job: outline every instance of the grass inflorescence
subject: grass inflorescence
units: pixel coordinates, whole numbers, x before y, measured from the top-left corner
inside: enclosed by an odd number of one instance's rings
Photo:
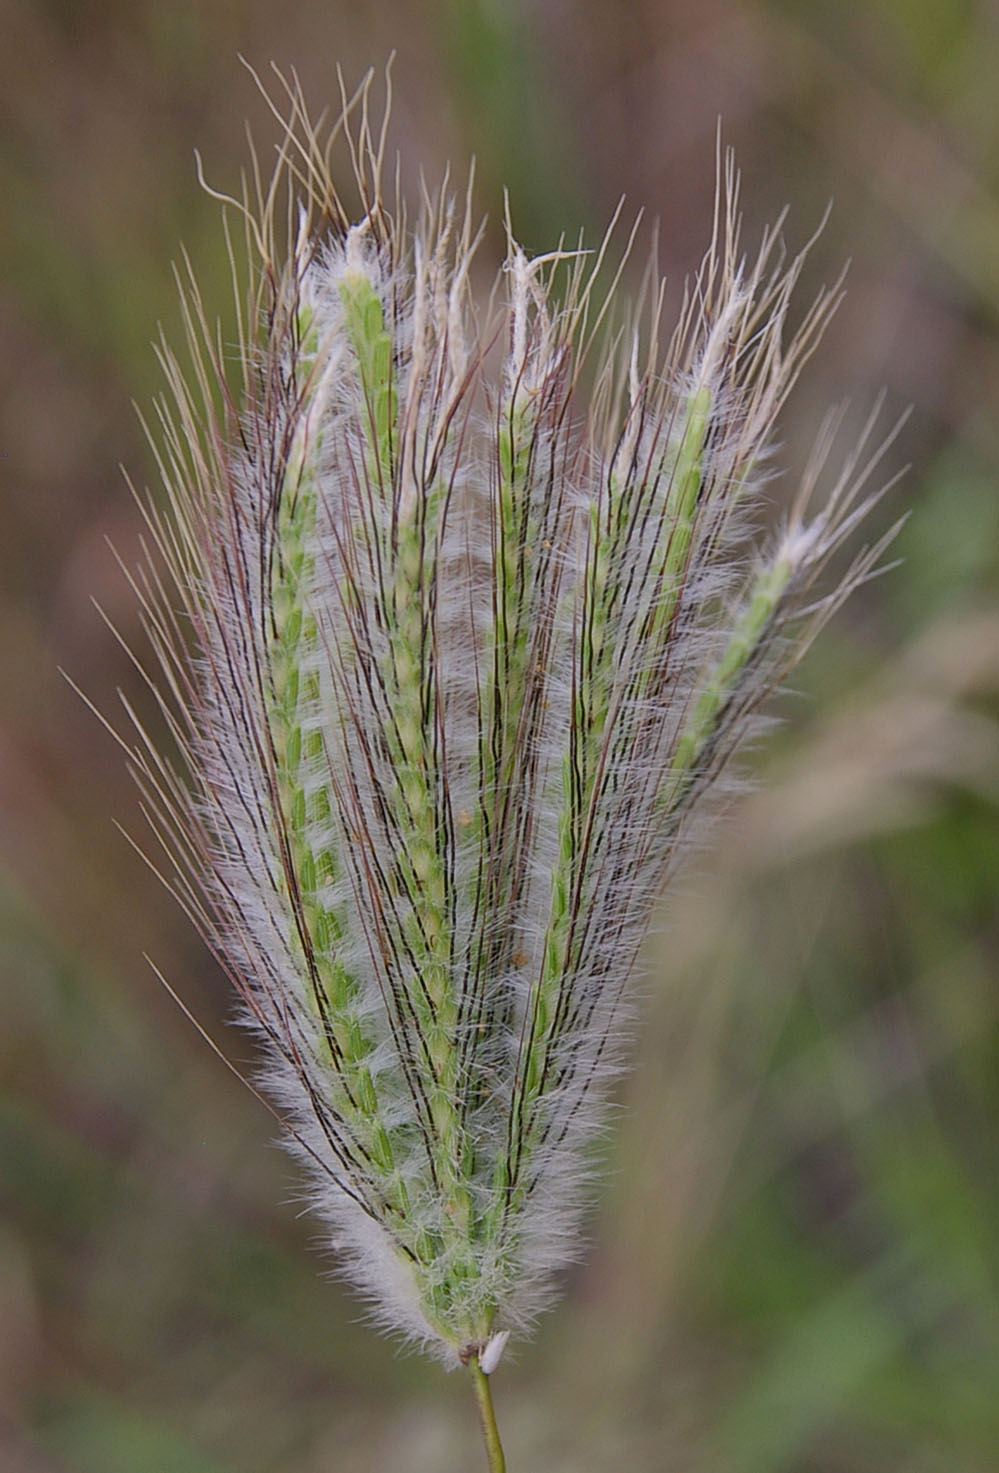
[[[226,970],[265,1049],[260,1079],[309,1175],[343,1267],[386,1324],[485,1381],[511,1332],[524,1332],[552,1294],[553,1274],[576,1254],[589,1144],[601,1124],[607,1083],[621,1065],[628,986],[655,901],[766,698],[830,613],[879,560],[881,544],[862,550],[832,589],[815,594],[815,579],[864,515],[879,454],[862,439],[822,500],[814,495],[833,440],[828,426],[781,527],[767,539],[757,533],[778,413],[838,298],[825,291],[792,334],[786,320],[804,256],[786,261],[774,230],[749,257],[740,248],[737,174],[724,156],[711,246],[666,336],[663,287],[650,267],[639,307],[619,311],[621,269],[602,290],[611,245],[528,257],[508,229],[508,252],[488,307],[477,309],[470,268],[480,239],[468,203],[426,192],[415,226],[383,189],[384,134],[373,130],[364,86],[325,136],[310,121],[298,84],[290,83],[275,174],[254,168],[226,215],[240,335],[236,373],[188,266],[181,277],[190,365],[161,348],[170,391],[153,434],[167,498],[143,503],[155,546],[136,582],[155,656],[149,677],[182,760],[179,773],[137,722],[131,753],[172,887]],[[345,144],[354,180],[350,208],[334,184],[334,144]]]

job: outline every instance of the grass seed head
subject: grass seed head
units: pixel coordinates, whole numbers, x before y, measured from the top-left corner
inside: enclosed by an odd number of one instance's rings
[[[752,260],[740,247],[737,174],[723,157],[713,241],[663,348],[663,291],[653,276],[630,326],[616,328],[621,269],[602,294],[609,240],[593,255],[561,248],[532,260],[511,236],[489,316],[479,321],[469,280],[478,234],[469,206],[427,193],[414,226],[383,190],[384,130],[374,133],[365,84],[325,134],[310,121],[298,83],[281,81],[281,144],[270,180],[254,160],[241,198],[224,201],[240,340],[235,371],[187,264],[181,274],[189,365],[160,348],[169,388],[152,433],[166,495],[146,502],[151,559],[135,579],[153,651],[148,676],[180,756],[179,770],[137,723],[128,744],[170,885],[228,973],[264,1049],[260,1083],[280,1116],[345,1272],[370,1299],[381,1321],[454,1363],[475,1357],[485,1373],[551,1297],[554,1273],[578,1253],[578,1219],[608,1082],[620,1066],[628,984],[654,902],[770,690],[881,551],[865,550],[840,584],[817,598],[814,579],[863,515],[877,452],[855,451],[824,505],[807,509],[831,436],[827,433],[786,526],[763,547],[752,540],[778,415],[838,296],[824,292],[793,336],[785,324],[802,257],[784,262],[775,230]],[[352,162],[354,197],[346,203],[333,180],[337,144]]]

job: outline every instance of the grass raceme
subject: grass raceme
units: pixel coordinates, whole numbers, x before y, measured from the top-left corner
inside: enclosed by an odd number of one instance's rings
[[[242,198],[226,201],[239,348],[212,322],[189,266],[182,274],[188,353],[161,348],[169,389],[152,430],[165,492],[142,501],[152,538],[148,564],[133,577],[154,654],[145,664],[173,749],[165,755],[138,719],[127,745],[164,858],[156,864],[231,978],[263,1053],[259,1082],[304,1166],[342,1271],[368,1299],[381,1323],[474,1374],[492,1468],[503,1466],[486,1383],[510,1334],[523,1334],[552,1296],[556,1272],[577,1254],[590,1148],[626,1034],[628,985],[655,902],[765,699],[823,622],[880,557],[880,545],[861,551],[838,584],[817,595],[814,581],[868,509],[865,487],[880,454],[857,446],[820,500],[814,493],[833,438],[828,426],[783,523],[769,538],[757,534],[777,416],[837,297],[825,292],[791,334],[786,319],[802,259],[784,260],[775,231],[748,257],[740,249],[735,168],[724,158],[711,245],[668,333],[654,266],[636,307],[627,308],[609,246],[529,256],[513,238],[487,305],[472,290],[477,233],[467,201],[427,192],[413,224],[383,186],[384,132],[373,132],[364,87],[325,137],[310,121],[297,83],[285,85],[277,168],[268,180],[255,161]],[[336,148],[350,161],[350,203],[333,183]]]

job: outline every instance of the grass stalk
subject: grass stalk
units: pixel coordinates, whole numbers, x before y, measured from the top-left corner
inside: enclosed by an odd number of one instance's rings
[[[481,1368],[478,1356],[473,1356],[468,1362],[468,1369],[472,1378],[488,1462],[489,1473],[505,1473],[506,1463],[500,1439],[491,1393],[490,1378]]]

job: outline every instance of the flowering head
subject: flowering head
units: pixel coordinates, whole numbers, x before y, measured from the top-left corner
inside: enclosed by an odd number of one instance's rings
[[[193,374],[162,350],[172,398],[155,437],[167,501],[145,507],[156,550],[138,586],[159,671],[152,681],[187,770],[181,779],[140,727],[131,753],[177,894],[228,973],[263,1047],[262,1082],[310,1176],[315,1208],[330,1228],[340,1263],[389,1327],[487,1372],[550,1297],[553,1273],[576,1254],[587,1155],[608,1081],[619,1066],[626,991],[653,905],[703,806],[769,692],[832,608],[867,571],[880,549],[863,553],[837,589],[816,602],[813,581],[864,510],[857,493],[870,469],[854,456],[822,510],[808,512],[814,473],[772,544],[757,549],[751,537],[778,413],[835,300],[826,293],[791,337],[785,322],[801,259],[783,266],[772,234],[752,261],[740,255],[735,174],[727,160],[713,242],[665,349],[660,343],[661,289],[627,330],[603,331],[617,291],[597,299],[605,250],[529,257],[512,238],[486,323],[478,321],[469,274],[477,237],[468,209],[428,195],[413,229],[381,190],[382,141],[371,135],[364,91],[356,126],[349,105],[338,123],[353,160],[359,206],[348,210],[333,184],[329,143],[310,126],[298,88],[288,87],[290,113],[274,179],[234,205],[245,227],[245,252],[232,244],[240,336],[236,380],[190,275],[183,293]]]

